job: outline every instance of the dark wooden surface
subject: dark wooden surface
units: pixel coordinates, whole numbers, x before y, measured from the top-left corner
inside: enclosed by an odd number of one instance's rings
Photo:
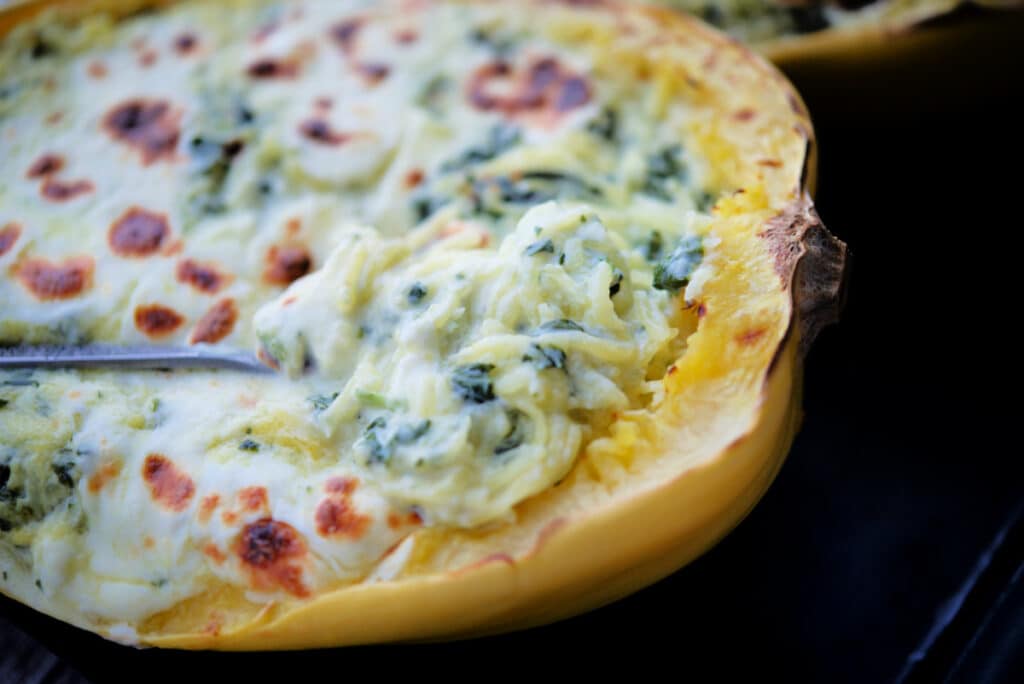
[[[339,678],[364,667],[379,673],[467,673],[471,676],[591,669],[618,663],[681,680],[702,672],[718,680],[753,669],[764,680],[836,682],[969,682],[981,684],[1024,681],[1024,540],[1019,509],[1024,493],[1018,387],[1010,372],[1019,357],[1019,301],[1024,268],[1016,243],[1022,226],[1024,127],[1016,96],[1024,91],[1022,47],[1004,53],[1000,71],[960,72],[955,103],[932,98],[918,111],[890,112],[876,102],[865,115],[856,81],[806,92],[820,135],[819,211],[830,228],[851,245],[855,260],[849,304],[842,324],[825,332],[807,362],[806,423],[785,466],[765,499],[738,529],[704,557],[653,587],[591,614],[528,632],[456,644],[382,647],[285,654],[200,654],[130,650],[33,614],[9,600],[0,604],[0,682],[200,681],[215,673],[237,681],[259,681],[312,676]],[[940,55],[951,70],[977,62],[975,55]],[[935,92],[946,87],[933,73]]]

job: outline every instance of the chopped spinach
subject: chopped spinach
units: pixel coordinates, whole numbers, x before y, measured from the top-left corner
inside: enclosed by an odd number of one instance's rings
[[[431,112],[438,113],[440,109],[440,101],[442,97],[447,91],[451,89],[452,80],[444,74],[437,74],[428,81],[416,98],[416,104]]]
[[[687,286],[690,278],[703,259],[704,253],[702,239],[698,236],[692,236],[683,239],[668,257],[656,266],[654,274],[654,288],[662,290],[677,291]]]
[[[685,181],[687,174],[687,169],[682,157],[682,147],[677,144],[666,147],[649,157],[647,163],[647,170],[643,187],[645,193],[665,201],[671,201],[673,197],[671,190],[671,181]]]
[[[509,430],[500,442],[494,447],[494,455],[500,455],[517,448],[524,442],[525,436],[522,424],[522,413],[517,410],[508,410],[507,415],[510,425]]]
[[[57,477],[58,481],[63,485],[69,488],[73,488],[75,485],[75,481],[72,475],[74,464],[67,462],[58,462],[51,465],[53,471]]]
[[[255,134],[254,123],[257,117],[239,92],[213,92],[207,91],[200,94],[200,107],[196,117],[196,127],[187,147],[190,160],[189,178],[186,188],[186,220],[185,229],[189,229],[208,215],[223,213],[227,208],[224,192],[233,165]]]
[[[394,454],[396,447],[412,444],[428,433],[431,428],[431,420],[425,420],[414,423],[407,423],[398,427],[390,438],[385,435],[388,425],[387,418],[380,416],[369,423],[363,433],[363,443],[369,455],[368,463],[373,464],[387,464]]]
[[[619,268],[614,268],[612,280],[609,289],[609,296],[614,297],[620,291],[622,282],[624,278],[623,272]]]
[[[413,443],[426,434],[431,429],[431,421],[427,419],[417,423],[401,425],[395,433],[394,440],[397,444],[404,445]]]
[[[319,413],[325,411],[333,402],[338,396],[337,392],[330,395],[315,395],[308,397],[308,401],[310,401],[313,407],[315,413]]]
[[[592,120],[587,124],[587,131],[609,142],[615,142],[618,135],[618,112],[612,108],[606,107]]]
[[[427,294],[427,288],[422,282],[415,282],[409,289],[406,294],[406,297],[409,304],[414,305],[419,304]]]
[[[584,328],[576,322],[566,319],[558,319],[556,320],[548,321],[540,325],[538,330],[544,332],[567,331],[571,331],[584,332]]]
[[[3,409],[10,404],[9,400],[5,399],[0,399],[0,409]]]
[[[478,363],[456,367],[452,376],[452,386],[457,396],[466,402],[481,404],[492,401],[496,398],[493,388],[493,384],[490,378],[490,373],[494,368],[494,364],[486,364]]]
[[[484,47],[493,53],[495,57],[507,57],[510,53],[514,51],[516,43],[515,39],[506,35],[498,35],[496,31],[481,27],[477,27],[472,30],[469,36],[471,42],[477,45]]]
[[[382,433],[387,427],[387,420],[381,416],[371,421],[364,431],[363,441],[369,453],[369,463],[385,463],[391,458],[392,452],[391,444],[382,438]]]
[[[518,144],[521,139],[521,133],[518,128],[502,124],[496,124],[489,131],[486,140],[479,145],[467,149],[460,155],[442,164],[440,170],[445,173],[461,170],[492,160]]]
[[[525,362],[532,362],[538,369],[542,370],[552,368],[565,370],[566,354],[562,349],[549,345],[545,345],[531,344],[527,352],[521,359]]]
[[[417,222],[421,222],[430,217],[450,201],[446,199],[426,196],[422,196],[412,200],[411,207]]]
[[[663,239],[662,234],[658,231],[652,231],[648,240],[641,248],[641,252],[647,262],[655,262],[661,259],[663,248]]]
[[[38,60],[58,54],[58,47],[47,41],[42,35],[36,34],[33,39],[30,51],[30,56],[32,60]]]
[[[715,205],[715,196],[706,191],[700,191],[696,196],[694,200],[698,210],[705,213],[709,211]]]
[[[551,239],[546,239],[534,242],[525,248],[524,253],[527,256],[533,256],[541,252],[554,253],[554,245]]]

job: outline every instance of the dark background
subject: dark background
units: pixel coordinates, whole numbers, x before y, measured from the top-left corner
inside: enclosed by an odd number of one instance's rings
[[[1023,31],[1010,40],[933,47],[920,61],[881,62],[827,78],[793,72],[814,116],[820,143],[818,210],[831,230],[850,245],[855,260],[848,304],[841,324],[824,332],[806,363],[805,424],[778,479],[753,513],[712,551],[662,582],[610,607],[548,627],[469,642],[424,646],[379,647],[289,654],[198,654],[128,650],[36,614],[9,600],[0,600],[0,681],[66,682],[131,680],[187,682],[217,672],[239,681],[350,677],[361,671],[487,677],[520,671],[536,675],[563,668],[575,673],[619,663],[675,679],[721,679],[746,671],[768,680],[843,682],[1024,682],[1024,485],[1015,356],[1021,346],[1019,294],[1024,266],[1016,238],[1024,224],[1024,114],[1015,98],[1024,91]]]

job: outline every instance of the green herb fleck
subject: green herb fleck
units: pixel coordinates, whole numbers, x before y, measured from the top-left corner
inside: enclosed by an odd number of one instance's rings
[[[536,241],[525,248],[524,253],[527,256],[533,256],[541,252],[554,253],[554,245],[551,239],[546,239],[544,240]]]
[[[521,415],[520,411],[512,410],[507,412],[507,414],[510,424],[509,430],[503,438],[494,449],[494,454],[499,455],[515,449],[521,445],[525,438],[522,427]]]
[[[396,432],[394,438],[395,442],[402,445],[413,443],[427,433],[431,427],[431,422],[429,419],[413,424],[407,424],[400,427]]]
[[[688,173],[682,158],[682,148],[678,145],[671,145],[648,158],[647,174],[643,188],[644,192],[657,198],[667,201],[671,201],[673,197],[670,191],[670,181],[675,180],[684,181]]]
[[[618,114],[616,110],[611,108],[606,107],[592,120],[587,124],[587,131],[609,142],[615,142],[618,132]]]
[[[431,429],[431,420],[425,420],[415,423],[409,423],[401,425],[389,440],[383,436],[388,424],[384,417],[377,417],[365,428],[363,438],[365,447],[369,455],[368,464],[381,464],[389,462],[393,455],[396,447],[412,444],[426,434]]]
[[[315,413],[319,413],[325,411],[333,402],[339,394],[336,392],[330,395],[315,395],[308,397],[308,401],[310,401],[313,407]]]
[[[364,432],[364,442],[369,453],[369,463],[385,463],[389,461],[393,452],[392,444],[382,439],[382,432],[387,428],[387,423],[386,419],[382,417],[378,417],[369,423]]]
[[[525,362],[532,362],[538,369],[542,370],[552,368],[565,370],[566,353],[556,346],[531,344],[527,352],[521,359]]]
[[[543,332],[568,331],[584,332],[584,328],[576,322],[566,319],[556,319],[558,320],[547,321],[539,326],[539,330]]]
[[[416,282],[408,289],[406,296],[409,304],[414,305],[420,303],[427,294],[427,288],[422,282]]]
[[[697,236],[691,236],[683,239],[669,256],[655,267],[654,278],[654,288],[662,290],[677,291],[687,286],[690,278],[703,259],[704,251],[701,238]]]
[[[260,444],[254,440],[250,438],[245,438],[239,445],[239,449],[244,451],[255,452],[260,450]]]
[[[495,400],[495,395],[489,373],[494,369],[494,364],[470,364],[455,368],[452,378],[452,385],[455,392],[463,401],[480,404]]]
[[[622,282],[624,278],[623,272],[616,267],[613,272],[613,277],[609,289],[609,296],[613,297],[620,291]]]
[[[641,251],[644,258],[649,262],[656,262],[661,258],[663,249],[663,239],[662,234],[658,231],[652,231],[647,243],[642,246]]]
[[[440,170],[444,173],[465,169],[492,160],[518,144],[521,139],[520,129],[501,124],[497,124],[489,130],[487,139],[479,145],[468,149],[459,156],[442,164]]]
[[[72,463],[63,462],[52,464],[52,470],[56,475],[59,482],[66,487],[71,488],[75,487],[75,482],[71,472],[74,467]]]

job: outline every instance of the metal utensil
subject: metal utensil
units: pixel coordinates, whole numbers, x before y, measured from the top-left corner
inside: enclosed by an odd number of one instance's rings
[[[223,350],[209,347],[133,346],[103,345],[97,344],[81,346],[61,346],[53,345],[0,347],[0,370],[15,368],[106,368],[140,370],[146,369],[157,370],[184,368],[217,368],[262,373],[274,372],[258,360],[253,354],[236,350]]]

